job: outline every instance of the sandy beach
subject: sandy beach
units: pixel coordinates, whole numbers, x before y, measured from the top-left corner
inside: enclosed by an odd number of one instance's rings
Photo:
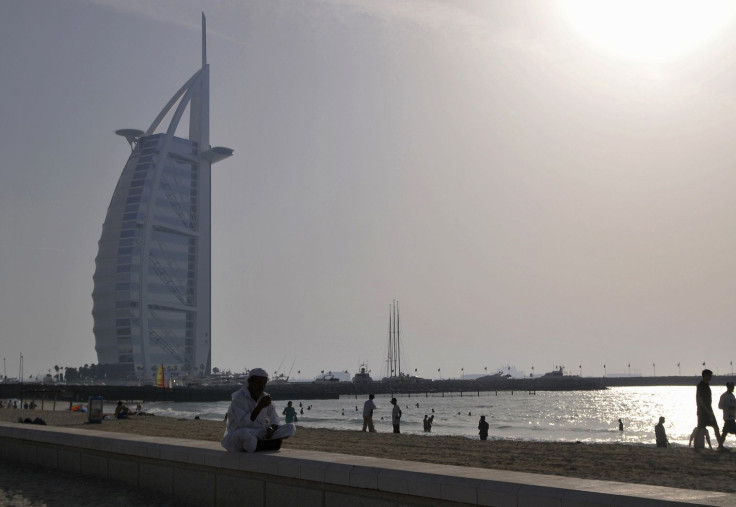
[[[284,443],[284,448],[309,450],[483,468],[508,470],[573,477],[736,493],[736,452],[718,452],[707,449],[699,451],[683,447],[657,448],[652,445],[593,444],[538,442],[503,440],[482,441],[461,437],[360,432],[298,427],[296,435]],[[105,419],[102,424],[87,424],[87,414],[59,411],[17,410],[1,409],[0,420],[14,423],[18,417],[41,417],[50,425],[145,435],[205,440],[220,442],[224,429],[224,423],[215,421],[171,418],[158,416],[135,416],[126,420]],[[736,442],[730,435],[731,443]]]

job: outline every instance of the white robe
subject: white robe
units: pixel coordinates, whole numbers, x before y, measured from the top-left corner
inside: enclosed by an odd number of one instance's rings
[[[264,392],[258,400],[253,400],[246,386],[232,394],[232,400],[227,413],[227,426],[221,443],[223,447],[229,451],[238,451],[255,452],[258,439],[264,439],[269,426],[274,424],[279,425],[280,420],[273,403],[262,409],[255,420],[251,420],[251,415],[261,398],[269,395]],[[278,426],[271,439],[287,438],[295,433],[295,426],[291,423]]]

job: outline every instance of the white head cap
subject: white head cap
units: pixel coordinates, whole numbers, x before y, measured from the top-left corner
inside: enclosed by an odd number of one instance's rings
[[[260,368],[254,368],[249,371],[248,378],[249,379],[253,377],[264,377],[268,380],[268,374],[264,369]]]

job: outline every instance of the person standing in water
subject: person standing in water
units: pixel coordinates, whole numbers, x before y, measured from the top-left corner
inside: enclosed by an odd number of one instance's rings
[[[369,399],[364,403],[363,416],[363,424],[362,431],[365,432],[367,428],[369,432],[376,432],[372,420],[373,412],[376,408],[374,401],[373,403],[374,394],[369,394]]]
[[[486,423],[485,416],[480,416],[480,419],[478,427],[479,431],[480,439],[483,440],[487,440],[489,425],[487,421]]]
[[[296,411],[292,405],[292,401],[289,401],[287,405],[284,409],[282,413],[285,417],[285,423],[292,423],[296,422],[297,418]]]
[[[402,412],[397,402],[396,398],[392,398],[391,403],[393,406],[392,413],[392,417],[393,433],[400,433],[400,421],[402,414]]]

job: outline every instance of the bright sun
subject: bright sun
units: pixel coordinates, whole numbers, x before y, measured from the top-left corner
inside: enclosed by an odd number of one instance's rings
[[[736,10],[736,1],[727,0],[560,0],[559,4],[565,18],[580,35],[599,48],[621,59],[649,62],[667,62],[696,50],[708,42],[732,20]]]

